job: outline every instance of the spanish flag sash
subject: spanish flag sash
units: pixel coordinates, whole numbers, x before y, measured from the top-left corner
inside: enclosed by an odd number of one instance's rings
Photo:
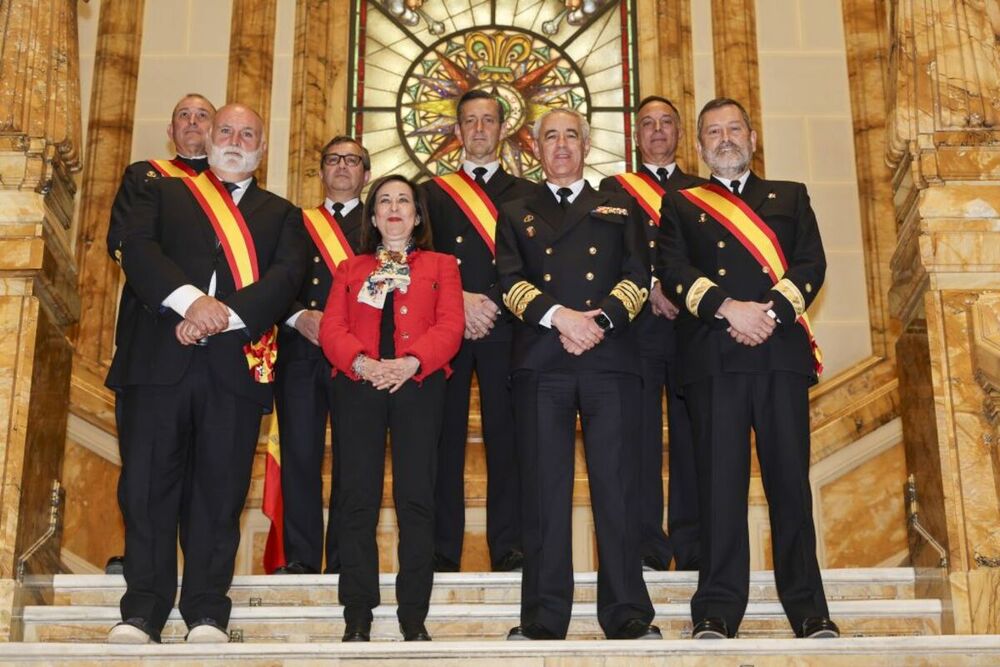
[[[197,172],[177,157],[171,160],[149,160],[149,162],[162,176],[167,177],[185,178],[198,176]]]
[[[741,199],[729,191],[712,182],[680,191],[680,194],[698,208],[710,215],[734,235],[766,271],[774,285],[781,280],[788,268],[787,260],[773,230]],[[806,330],[812,348],[817,374],[821,374],[823,369],[821,351],[816,340],[807,314],[803,312],[796,320]]]
[[[182,179],[210,221],[222,247],[237,289],[241,289],[259,280],[258,260],[253,240],[244,218],[224,186],[209,169],[194,177]],[[253,380],[260,383],[273,383],[273,370],[277,355],[276,327],[272,327],[257,340],[244,346],[244,351]]]
[[[483,190],[462,168],[457,171],[443,176],[438,176],[433,179],[455,202],[462,210],[471,222],[491,252],[495,256],[495,242],[497,218],[497,209]]]
[[[640,205],[652,221],[659,227],[661,201],[665,190],[655,179],[646,174],[640,173],[625,173],[614,176],[621,185]]]
[[[342,229],[334,217],[324,205],[313,209],[303,209],[303,220],[306,228],[324,259],[329,270],[332,274],[339,263],[355,256]]]

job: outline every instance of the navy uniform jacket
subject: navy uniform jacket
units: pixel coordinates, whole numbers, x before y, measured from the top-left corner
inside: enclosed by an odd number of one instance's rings
[[[433,232],[434,250],[455,256],[459,264],[463,290],[467,292],[485,294],[500,308],[500,313],[491,331],[480,341],[507,341],[511,340],[513,318],[503,303],[495,260],[487,245],[475,227],[451,196],[432,180],[420,184],[425,194]],[[500,167],[486,183],[484,190],[498,211],[503,203],[527,195],[532,189],[534,184],[528,180],[510,175]]]
[[[295,300],[287,313],[288,317],[304,309],[323,311],[332,285],[332,275],[327,265],[307,231],[309,252],[304,280]],[[286,316],[279,328],[279,363],[308,359],[324,358],[322,349],[309,341],[296,329],[285,324]],[[359,202],[344,218],[341,228],[353,252],[359,252],[363,204]]]
[[[130,209],[121,246],[123,267],[127,281],[141,305],[129,327],[122,330],[106,383],[114,389],[135,385],[171,385],[180,381],[192,360],[195,346],[182,346],[175,337],[175,327],[182,317],[160,304],[177,288],[187,283],[207,291],[213,271],[217,276],[216,297],[241,316],[246,328],[209,336],[206,342],[210,370],[222,388],[260,403],[267,410],[272,405],[272,385],[253,382],[244,356],[243,345],[260,337],[286,314],[300,287],[307,260],[307,234],[302,223],[301,211],[285,199],[259,188],[253,180],[237,206],[244,216],[256,249],[260,279],[238,291],[221,246],[216,248],[214,228],[182,179],[166,178],[149,182]]]
[[[501,207],[498,229],[497,262],[505,303],[520,321],[515,324],[511,370],[596,370],[640,374],[639,358],[630,321],[638,315],[647,295],[650,281],[649,256],[642,218],[629,196],[599,192],[586,184],[574,202],[563,212],[548,186],[539,182],[529,196],[506,203]],[[551,307],[558,304],[580,311],[603,309],[615,327],[598,346],[578,357],[565,352],[556,329],[538,324]]]
[[[662,206],[657,271],[665,293],[682,310],[677,320],[679,373],[682,386],[724,372],[747,372],[790,371],[816,378],[811,347],[807,334],[796,318],[809,307],[822,285],[827,266],[817,223],[804,183],[762,180],[751,172],[740,198],[772,228],[788,263],[788,270],[776,286],[748,250],[721,224],[676,192],[665,193]],[[765,343],[752,347],[737,343],[726,330],[727,322],[714,316],[726,298],[774,303],[773,309],[781,323]]]
[[[676,342],[674,321],[652,314],[651,306],[647,302],[636,322],[637,335],[639,339],[640,351],[643,356],[664,357],[672,360],[676,353]],[[683,172],[677,165],[668,179],[665,187],[667,191],[687,188],[706,182],[700,177]],[[645,220],[643,227],[645,231],[651,262],[656,260],[656,242],[659,232],[659,221]],[[604,191],[621,193],[631,197],[616,177],[606,177],[601,181],[599,189]],[[657,176],[641,164],[639,172],[656,180]],[[636,203],[637,210],[644,214],[644,209]]]

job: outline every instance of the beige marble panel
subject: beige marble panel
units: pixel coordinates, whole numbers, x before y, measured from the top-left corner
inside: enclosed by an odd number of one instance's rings
[[[66,509],[64,519],[63,546],[92,565],[103,566],[109,557],[124,554],[124,528],[118,506],[116,493],[120,468],[85,447],[68,440],[63,465],[63,483],[66,490]]]

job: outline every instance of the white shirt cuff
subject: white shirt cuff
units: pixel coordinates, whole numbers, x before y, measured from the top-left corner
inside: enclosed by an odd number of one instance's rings
[[[186,284],[176,289],[163,300],[162,306],[172,309],[183,318],[191,304],[199,298],[206,295],[200,289],[190,284]]]
[[[539,323],[542,327],[543,326],[547,328],[552,328],[552,318],[554,314],[562,306],[558,304],[553,306],[544,314]]]
[[[232,309],[227,306],[229,313],[229,324],[225,330],[226,332],[245,328],[245,325],[242,319]]]
[[[287,318],[285,322],[287,326],[294,328],[297,320],[301,314],[305,312],[305,309],[301,309],[295,313]]]

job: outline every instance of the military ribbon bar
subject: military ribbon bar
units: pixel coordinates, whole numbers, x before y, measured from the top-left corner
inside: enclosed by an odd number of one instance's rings
[[[621,185],[639,204],[654,223],[659,227],[661,201],[665,190],[656,180],[646,174],[638,173],[625,173],[615,176]]]
[[[197,172],[188,165],[179,159],[175,158],[171,160],[149,160],[149,162],[163,177],[188,178],[192,178],[198,176]]]
[[[495,246],[496,227],[498,214],[495,206],[483,190],[462,168],[457,171],[443,176],[434,177],[434,181],[451,197],[467,216],[489,249],[492,255],[496,255]]]
[[[313,209],[303,209],[303,220],[306,228],[323,257],[325,262],[332,274],[339,263],[354,256],[353,252],[340,226],[324,205]]]
[[[709,183],[680,191],[680,194],[698,208],[710,215],[733,234],[767,272],[772,284],[777,284],[787,270],[788,264],[774,231],[741,199],[729,191],[713,183]],[[812,349],[817,373],[823,373],[822,353],[815,338],[808,316],[804,312],[796,319],[808,335]]]

